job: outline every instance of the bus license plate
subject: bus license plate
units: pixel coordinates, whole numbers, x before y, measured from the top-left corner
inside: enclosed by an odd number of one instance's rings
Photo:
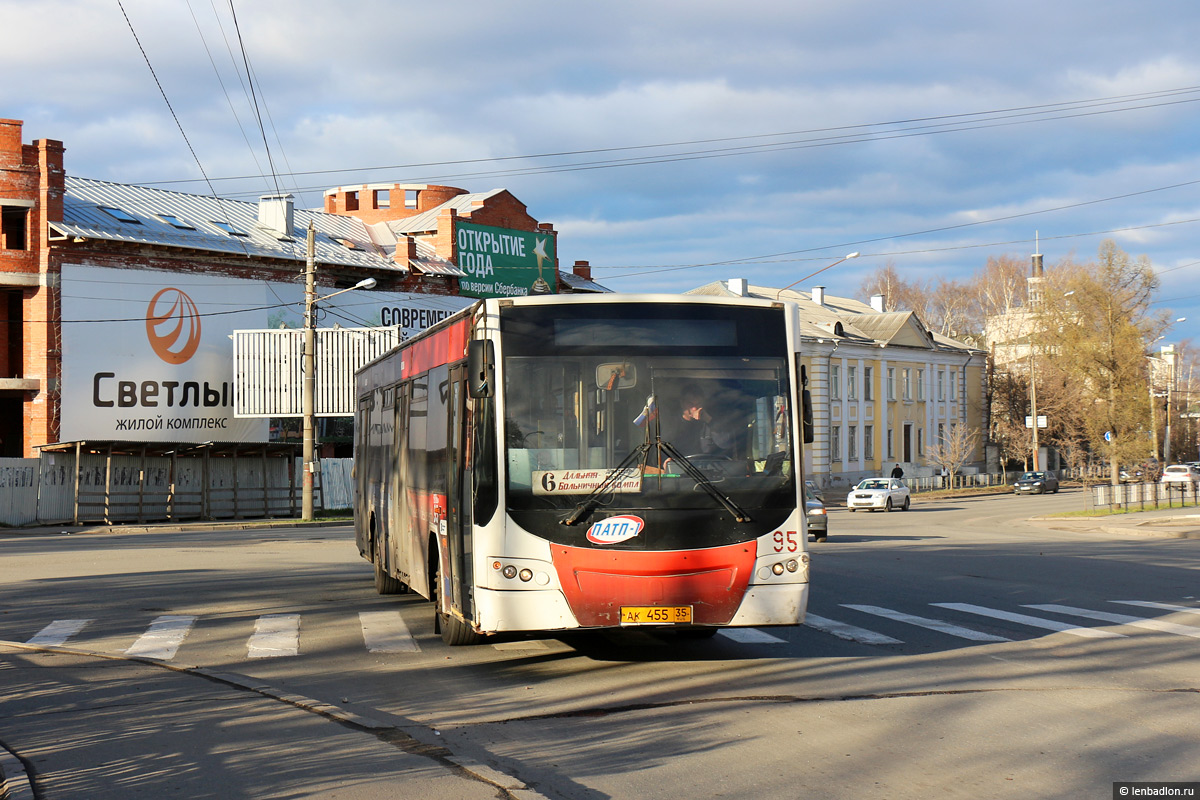
[[[692,606],[684,606],[660,607],[656,606],[623,606],[620,610],[621,625],[664,624],[687,624],[692,622]]]

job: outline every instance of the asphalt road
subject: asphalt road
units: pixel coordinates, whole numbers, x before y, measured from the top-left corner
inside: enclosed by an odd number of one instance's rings
[[[116,796],[370,797],[391,787],[417,797],[436,791],[579,798],[737,797],[1110,797],[1114,781],[1200,781],[1200,686],[1195,668],[1200,649],[1200,540],[1051,529],[1025,521],[1033,514],[1082,507],[1080,493],[915,503],[908,513],[831,512],[829,542],[811,545],[814,563],[809,623],[799,628],[729,631],[702,642],[636,631],[555,637],[510,637],[475,648],[447,648],[433,632],[430,606],[414,597],[379,597],[346,528],[0,537],[0,638],[25,647],[0,647],[0,676],[17,690],[0,696],[0,742],[27,760],[43,798]],[[102,708],[147,709],[144,736],[117,737]],[[348,748],[344,758],[307,758],[328,745]],[[82,741],[55,744],[66,722]],[[75,791],[92,784],[111,787],[109,796]],[[171,672],[158,665],[200,667],[208,673]],[[287,707],[253,687],[291,696]],[[149,686],[140,705],[129,686]],[[208,793],[225,780],[230,793]]]

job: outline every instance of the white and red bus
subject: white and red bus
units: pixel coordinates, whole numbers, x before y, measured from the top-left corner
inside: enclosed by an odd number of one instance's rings
[[[802,454],[798,317],[792,304],[737,298],[608,294],[545,296],[482,300],[397,347],[356,373],[355,528],[358,550],[375,568],[376,589],[383,594],[413,591],[435,602],[436,624],[448,644],[472,644],[493,633],[661,625],[704,636],[724,626],[797,625],[805,618],[809,579]]]

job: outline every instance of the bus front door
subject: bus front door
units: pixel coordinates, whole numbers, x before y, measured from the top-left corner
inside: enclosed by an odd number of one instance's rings
[[[472,555],[471,551],[472,505],[470,494],[469,438],[466,411],[466,370],[464,364],[450,368],[448,407],[448,438],[450,471],[447,489],[447,551],[449,563],[443,567],[448,573],[450,588],[450,606],[468,620],[474,619]]]

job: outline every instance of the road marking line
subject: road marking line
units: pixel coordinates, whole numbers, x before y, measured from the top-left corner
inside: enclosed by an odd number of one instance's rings
[[[530,639],[496,643],[491,646],[496,650],[505,651],[538,650],[550,650],[549,644],[542,640]]]
[[[889,636],[812,614],[806,612],[804,626],[827,633],[844,640],[870,644],[902,644],[902,641]]]
[[[256,620],[255,633],[248,642],[248,658],[266,658],[299,655],[299,635],[300,615],[296,614],[263,615]]]
[[[731,629],[725,629],[718,631],[718,635],[728,638],[739,643],[785,643],[786,640],[766,632],[753,628],[735,628]]]
[[[126,655],[152,658],[162,660],[170,660],[175,656],[179,647],[190,631],[197,616],[185,615],[161,615],[152,621],[147,631],[140,637],[125,651]]]
[[[27,644],[45,646],[61,646],[72,636],[78,633],[84,627],[93,621],[92,619],[65,619],[63,620],[54,620],[28,641]]]
[[[1113,603],[1159,609],[1177,612],[1187,613],[1200,615],[1200,608],[1189,607],[1185,606],[1149,601],[1139,601],[1120,600],[1116,601],[1108,601]]]
[[[1135,617],[1053,604],[1029,605],[1024,607],[1076,616],[1161,631],[1200,639],[1200,629],[1159,620]]]
[[[843,607],[922,627],[956,637],[973,641],[990,642],[1006,642],[1011,640],[1007,638],[981,632],[949,623],[941,620],[930,619],[888,609],[869,605],[842,604]]]
[[[375,611],[373,612],[359,612],[359,618],[364,640],[369,652],[386,653],[409,652],[420,652],[420,648],[414,639],[398,611]]]
[[[1065,623],[1012,612],[1008,612],[964,603],[932,603],[933,606],[966,612],[1013,622],[1020,624],[1066,633],[1082,637],[1093,638],[1124,638],[1124,635],[1098,629],[1078,627]]]

